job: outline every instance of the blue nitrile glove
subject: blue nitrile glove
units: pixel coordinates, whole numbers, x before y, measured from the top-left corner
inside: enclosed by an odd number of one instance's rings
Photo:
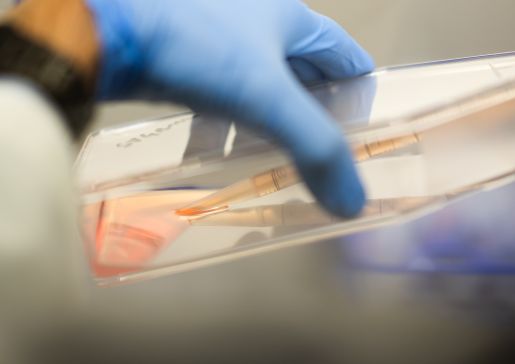
[[[99,92],[102,99],[134,98],[182,102],[198,112],[208,112],[235,119],[242,123],[266,132],[289,151],[311,191],[327,209],[336,214],[347,217],[357,214],[364,204],[364,192],[357,176],[352,157],[339,129],[324,110],[305,90],[295,75],[303,81],[351,77],[371,71],[374,63],[364,50],[341,28],[332,20],[312,11],[300,1],[289,0],[87,0],[95,17],[103,49],[103,58]]]

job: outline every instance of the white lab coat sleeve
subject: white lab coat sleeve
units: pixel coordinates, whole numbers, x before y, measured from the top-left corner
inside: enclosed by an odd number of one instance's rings
[[[83,249],[80,245],[76,225],[76,207],[72,185],[71,173],[72,143],[59,114],[38,89],[31,84],[20,79],[0,76],[0,296],[0,353],[8,344],[4,341],[12,338],[14,332],[35,332],[35,327],[39,330],[49,330],[65,318],[75,302],[80,284],[84,279]]]

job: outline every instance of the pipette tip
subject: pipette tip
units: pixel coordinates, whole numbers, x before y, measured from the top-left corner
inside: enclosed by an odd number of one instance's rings
[[[209,214],[212,214],[224,211],[228,209],[228,206],[221,206],[210,208],[205,208],[197,207],[193,206],[195,207],[188,207],[181,209],[180,209],[175,212],[177,216],[192,218],[203,217]]]

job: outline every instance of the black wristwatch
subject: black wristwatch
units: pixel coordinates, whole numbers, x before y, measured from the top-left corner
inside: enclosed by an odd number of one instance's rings
[[[23,77],[29,79],[41,88],[62,112],[72,133],[75,137],[79,136],[92,116],[94,95],[93,90],[86,83],[82,76],[70,61],[43,45],[27,37],[12,26],[5,24],[0,26],[0,74],[9,74]]]

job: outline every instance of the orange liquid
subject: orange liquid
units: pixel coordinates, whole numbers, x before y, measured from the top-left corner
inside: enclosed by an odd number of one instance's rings
[[[187,219],[181,218],[174,213],[174,209],[212,193],[212,191],[177,191],[148,192],[134,196],[103,201],[83,206],[83,232],[89,253],[91,269],[96,277],[107,277],[142,270],[185,231],[190,225]]]

